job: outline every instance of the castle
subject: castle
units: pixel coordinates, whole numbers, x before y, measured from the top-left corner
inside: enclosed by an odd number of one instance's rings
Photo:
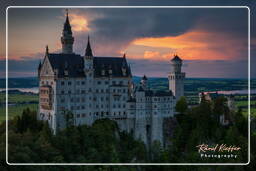
[[[177,99],[184,95],[184,86],[183,81],[185,77],[185,73],[181,73],[182,61],[176,54],[171,61],[172,66],[171,71],[168,76],[169,82],[169,91],[154,91],[150,90],[147,84],[148,79],[145,75],[141,80],[140,84],[135,86],[132,80],[132,74],[131,69],[127,62],[125,54],[121,57],[97,57],[93,55],[89,38],[85,52],[83,56],[73,53],[73,47],[74,39],[69,21],[68,12],[61,37],[62,49],[62,53],[57,54],[50,53],[47,46],[43,62],[39,64],[38,68],[39,88],[39,105],[38,120],[47,120],[54,133],[64,128],[69,124],[76,125],[83,125],[81,124],[91,125],[96,119],[108,118],[116,121],[120,129],[133,134],[136,139],[140,139],[146,144],[150,144],[156,140],[163,143],[163,119],[173,117],[175,113],[175,106]]]

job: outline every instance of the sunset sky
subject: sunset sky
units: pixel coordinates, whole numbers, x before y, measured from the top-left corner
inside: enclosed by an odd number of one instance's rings
[[[170,60],[174,54],[178,54],[184,61],[184,65],[183,70],[187,73],[187,77],[241,78],[246,78],[248,74],[248,8],[189,8],[167,8],[163,9],[155,8],[131,8],[125,9],[111,8],[107,9],[101,8],[69,8],[69,12],[70,20],[75,40],[74,45],[74,52],[83,55],[85,50],[88,34],[90,37],[94,56],[122,56],[125,52],[129,63],[131,64],[133,75],[141,76],[145,74],[152,77],[166,77],[167,73],[170,69]],[[8,17],[9,77],[19,77],[36,76],[36,69],[40,60],[44,57],[45,45],[49,46],[50,53],[58,53],[61,49],[61,44],[60,39],[65,19],[65,8],[10,8],[8,11]],[[252,67],[256,62],[255,58],[256,50],[256,38],[255,31],[251,31],[251,61]],[[4,78],[5,52],[1,50],[0,57],[0,76]],[[255,4],[242,4],[240,5],[250,5],[251,11],[255,16]],[[4,42],[5,30],[1,26],[1,42]],[[252,69],[251,76],[256,78],[256,72]],[[5,22],[4,16],[1,16],[1,23]],[[5,44],[1,44],[1,49],[5,49]],[[255,30],[254,22],[252,26]]]

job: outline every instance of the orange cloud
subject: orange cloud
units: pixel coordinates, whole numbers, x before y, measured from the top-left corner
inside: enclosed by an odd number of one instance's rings
[[[88,21],[85,16],[80,15],[72,13],[68,15],[70,16],[70,22],[72,26],[72,30],[79,32],[82,31],[88,31],[91,29],[88,26]]]
[[[189,60],[221,60],[238,59],[244,57],[245,60],[247,56],[245,53],[247,48],[246,45],[247,38],[241,40],[241,38],[230,35],[214,32],[209,32],[196,30],[194,31],[188,32],[178,36],[173,36],[154,38],[151,37],[147,38],[142,38],[136,39],[130,44],[137,46],[144,46],[154,48],[159,48],[159,52],[154,52],[154,54],[144,51],[144,59],[146,54],[147,59],[155,60],[157,54],[159,60],[169,60],[172,56],[174,52],[176,53],[184,59]],[[169,49],[170,53],[160,53],[160,48],[164,48]]]
[[[147,59],[156,59],[160,57],[160,53],[155,51],[145,51],[144,54],[144,58]]]

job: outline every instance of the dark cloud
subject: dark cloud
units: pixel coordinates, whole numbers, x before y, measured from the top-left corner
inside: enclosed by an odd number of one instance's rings
[[[130,42],[136,38],[151,37],[177,36],[194,29],[205,31],[218,32],[226,34],[232,37],[239,37],[243,41],[247,42],[248,26],[248,12],[246,8],[234,8],[236,9],[229,8],[221,9],[217,8],[211,9],[198,9],[166,8],[162,9],[156,8],[152,8],[140,9],[137,8],[133,9],[79,9],[79,15],[85,15],[90,21],[90,16],[97,15],[101,15],[101,17],[97,17],[89,22],[89,28],[91,28],[90,34],[95,44],[95,52],[101,55],[116,55],[127,46]],[[80,52],[84,50],[88,32],[84,32],[82,33],[77,33],[75,38],[76,38],[77,45],[76,50]]]

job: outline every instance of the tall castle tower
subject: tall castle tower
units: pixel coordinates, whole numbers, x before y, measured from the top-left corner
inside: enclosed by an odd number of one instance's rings
[[[68,15],[68,11],[67,10],[66,17],[66,21],[65,21],[63,30],[61,39],[62,47],[62,53],[65,54],[71,54],[73,53],[73,49],[74,37],[72,35],[71,25],[70,24]]]
[[[181,73],[182,61],[177,55],[174,55],[174,57],[171,61],[171,71],[168,76],[169,82],[169,90],[171,90],[176,98],[176,100],[180,100],[178,99],[182,96],[184,96],[184,82],[185,74],[186,73],[182,72]]]

